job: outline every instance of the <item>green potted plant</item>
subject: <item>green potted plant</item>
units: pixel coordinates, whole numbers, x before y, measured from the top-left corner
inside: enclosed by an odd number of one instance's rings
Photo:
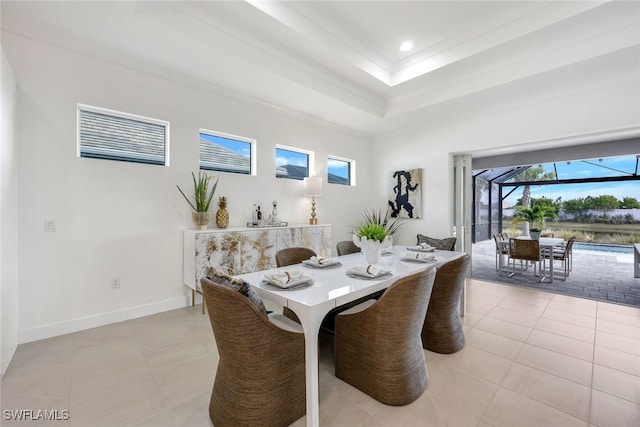
[[[555,210],[552,206],[546,205],[535,205],[531,207],[517,206],[513,217],[515,223],[524,222],[528,222],[530,226],[529,232],[532,239],[539,239],[541,233],[545,226],[545,221],[547,218],[555,221],[558,218]]]
[[[194,187],[193,192],[193,201],[187,196],[181,188],[177,185],[178,189],[185,199],[193,209],[192,216],[193,221],[197,229],[206,229],[210,220],[210,216],[209,209],[218,184],[218,177],[216,177],[215,183],[211,184],[213,177],[199,170],[199,174],[197,180],[194,173],[192,171],[193,183]]]
[[[392,236],[400,227],[402,223],[400,219],[390,219],[390,209],[383,218],[381,214],[380,210],[365,210],[362,214],[363,222],[354,228],[353,233],[353,241],[355,245],[361,248],[366,257],[369,264],[373,264],[377,263],[380,250],[392,246]]]

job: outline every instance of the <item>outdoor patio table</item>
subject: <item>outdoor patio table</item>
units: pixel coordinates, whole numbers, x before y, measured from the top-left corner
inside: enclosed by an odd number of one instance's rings
[[[306,405],[307,426],[319,427],[319,389],[318,366],[318,336],[322,320],[330,310],[388,287],[397,279],[424,269],[441,267],[444,263],[465,255],[461,252],[445,251],[435,251],[435,261],[426,263],[404,261],[399,258],[408,248],[396,245],[390,255],[381,256],[377,265],[391,273],[377,279],[357,278],[346,275],[346,271],[353,266],[367,264],[364,254],[360,252],[333,258],[342,264],[336,267],[312,268],[299,264],[235,276],[248,282],[261,297],[289,308],[299,317],[305,337]],[[300,271],[314,279],[313,285],[290,290],[279,289],[272,286],[261,284],[265,275],[284,271]]]
[[[546,238],[542,237],[538,239],[541,253],[548,252],[552,254],[554,247],[561,246],[565,241],[561,238]],[[553,257],[551,257],[550,262],[550,266],[549,283],[553,283],[554,278],[554,274]],[[498,241],[502,249],[508,249],[509,241]],[[500,273],[503,269],[503,265],[504,261],[501,255],[499,261]],[[516,239],[531,240],[530,236],[517,236]],[[546,278],[546,268],[539,282],[543,282]]]

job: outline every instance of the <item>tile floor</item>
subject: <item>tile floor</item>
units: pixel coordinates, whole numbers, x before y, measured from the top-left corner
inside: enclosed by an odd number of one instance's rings
[[[582,426],[640,426],[640,309],[470,279],[468,286],[468,312],[464,319],[467,344],[459,353],[443,355],[426,352],[430,382],[427,391],[414,403],[400,408],[383,405],[333,376],[332,338],[321,337],[321,426]],[[9,426],[211,426],[207,409],[217,358],[217,353],[207,316],[202,316],[197,306],[190,307],[19,346],[1,384],[2,426]],[[70,420],[53,422],[11,422],[4,419],[5,409],[69,410]],[[304,417],[293,425],[305,426]]]

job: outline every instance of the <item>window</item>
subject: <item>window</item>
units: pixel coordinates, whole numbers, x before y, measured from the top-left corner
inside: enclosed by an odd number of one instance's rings
[[[130,114],[78,104],[78,132],[79,156],[83,157],[169,166],[168,165],[169,127],[168,122]]]
[[[310,158],[311,152],[279,146],[277,146],[275,152],[276,177],[302,180],[306,177],[310,176],[309,172]]]
[[[330,183],[350,186],[355,184],[354,174],[355,170],[355,161],[333,156],[328,156],[328,175],[327,182]]]
[[[255,174],[255,169],[252,159],[254,158],[255,140],[201,129],[199,134],[200,144],[200,169],[227,172],[245,174]]]

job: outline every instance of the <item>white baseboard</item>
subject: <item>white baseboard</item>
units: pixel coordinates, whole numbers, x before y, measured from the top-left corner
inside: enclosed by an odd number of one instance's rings
[[[181,297],[122,309],[64,321],[45,325],[20,331],[18,335],[18,344],[22,344],[84,330],[137,318],[184,307],[191,304],[190,295],[189,298]]]

